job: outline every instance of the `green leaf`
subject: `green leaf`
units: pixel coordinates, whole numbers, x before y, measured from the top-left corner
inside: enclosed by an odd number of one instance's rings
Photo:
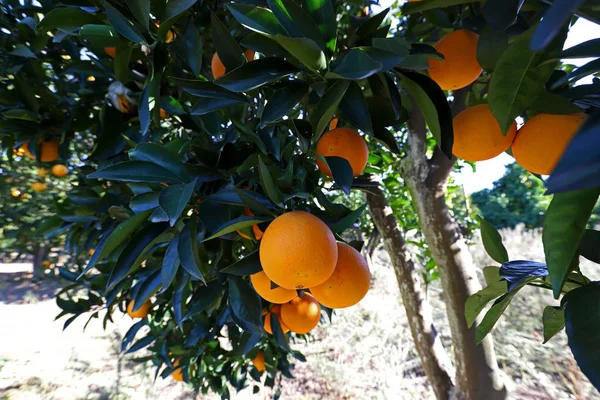
[[[37,58],[35,54],[26,46],[22,44],[17,44],[13,50],[9,53],[10,55],[22,57],[27,58]]]
[[[94,46],[103,48],[108,47],[116,47],[122,42],[116,30],[112,26],[97,24],[87,24],[82,26],[79,32],[80,37],[90,42]]]
[[[169,0],[166,6],[164,20],[168,20],[178,16],[193,6],[198,0]]]
[[[129,65],[131,60],[133,49],[128,47],[119,51],[113,61],[113,66],[116,78],[122,83],[125,84],[134,80],[136,76],[133,73]]]
[[[480,324],[476,328],[475,341],[478,345],[493,328],[501,316],[512,300],[512,299],[524,285],[523,283],[513,291],[504,295],[496,300],[492,307],[488,310]]]
[[[147,210],[151,210],[159,206],[158,201],[159,192],[147,192],[135,196],[131,198],[129,205],[132,210],[137,214]]]
[[[196,26],[192,24],[190,24],[176,42],[177,52],[180,54],[187,64],[195,77],[196,77],[201,73],[203,46],[201,34]]]
[[[262,158],[263,157],[259,157],[259,168],[260,184],[264,191],[272,202],[277,205],[281,204],[283,200],[282,195],[275,183],[271,175]]]
[[[597,57],[600,52],[600,39],[596,38],[579,44],[564,50],[557,55],[555,59],[587,58]]]
[[[517,116],[524,112],[544,90],[544,86],[553,71],[553,64],[538,65],[550,55],[546,53],[535,53],[530,50],[529,45],[530,39],[533,33],[533,28],[517,37],[503,54],[498,61],[490,82],[489,95],[489,105],[493,114],[498,121],[503,134],[507,133]]]
[[[245,102],[244,101],[229,99],[200,98],[196,102],[192,108],[190,112],[191,115],[205,115],[213,112],[217,110]]]
[[[552,83],[551,89],[556,89],[570,82],[572,83],[577,81],[580,79],[592,74],[596,74],[600,69],[600,60],[595,59],[576,69],[559,79]]]
[[[546,306],[543,312],[544,339],[544,344],[548,342],[548,341],[565,327],[565,312],[564,308],[558,307]]]
[[[243,65],[246,61],[243,50],[232,36],[227,28],[214,12],[211,15],[212,32],[213,44],[217,53],[219,58],[225,67],[227,71],[233,70]]]
[[[2,113],[3,116],[8,119],[16,119],[28,121],[39,122],[40,118],[38,114],[28,110],[20,109],[11,109]]]
[[[141,328],[147,324],[147,320],[146,319],[142,319],[139,321],[131,326],[124,336],[122,341],[121,348],[121,352],[124,352],[130,344],[131,344],[137,333]]]
[[[507,251],[502,242],[501,236],[497,230],[480,216],[476,217],[480,223],[481,234],[484,247],[489,256],[498,263],[503,264],[509,261],[509,257]]]
[[[304,37],[300,31],[297,27],[292,17],[284,4],[282,0],[267,0],[267,4],[270,10],[286,32],[289,37],[294,38],[299,38]]]
[[[350,192],[353,180],[353,171],[351,166],[347,159],[335,156],[324,157],[324,158],[332,174],[333,179],[337,186],[348,195]],[[322,158],[322,156],[318,156]]]
[[[268,313],[264,318],[270,318],[270,323],[273,336],[278,344],[284,351],[288,352],[292,351],[284,334],[282,330],[281,325],[279,321],[279,316],[274,313]]]
[[[278,20],[291,37],[304,37],[313,40],[321,49],[325,50],[325,45],[323,37],[316,22],[312,19],[309,13],[297,3],[293,0],[268,0],[269,7],[273,12]]]
[[[396,154],[400,155],[403,152],[399,149],[398,143],[393,133],[386,128],[381,126],[376,125],[374,129],[373,135],[377,141],[381,143],[391,151]]]
[[[88,178],[95,179],[101,179],[134,182],[177,183],[186,183],[179,176],[171,171],[152,162],[144,161],[127,161],[118,163],[88,175]]]
[[[336,38],[336,14],[331,0],[302,0],[302,8],[307,11],[315,22],[325,41],[327,49],[333,52],[335,50]]]
[[[199,254],[199,248],[197,239],[198,233],[198,219],[193,215],[182,230],[179,236],[178,249],[178,253],[181,264],[188,273],[195,278],[201,280],[206,286],[206,282],[202,270],[202,263]]]
[[[353,80],[357,80],[364,79],[382,70],[384,66],[383,64],[373,59],[365,49],[359,48],[353,48],[338,62],[332,67],[332,71],[326,75],[335,78],[335,77]]]
[[[247,101],[247,98],[242,94],[232,92],[217,85],[212,82],[196,80],[190,80],[173,77],[169,77],[169,79],[186,92],[192,95],[200,97],[220,99],[225,99],[243,101]]]
[[[477,59],[481,67],[488,72],[493,72],[498,61],[509,46],[508,35],[503,31],[494,29],[491,25],[486,25],[480,34],[477,45]]]
[[[325,56],[323,52],[319,47],[318,44],[311,39],[307,38],[292,38],[278,34],[273,37],[282,47],[309,69],[315,72],[318,72],[327,68],[327,64]]]
[[[189,182],[191,178],[186,166],[181,160],[181,156],[169,150],[165,147],[161,145],[153,143],[142,143],[137,145],[134,149],[129,150],[128,154],[131,160],[142,162],[150,162],[162,167],[177,175],[181,180],[176,183]]]
[[[196,183],[195,180],[187,184],[172,185],[163,189],[160,193],[158,200],[160,206],[168,216],[170,225],[174,226],[177,221],[188,204],[194,191]]]
[[[462,4],[466,4],[479,2],[482,0],[430,0],[426,1],[409,3],[405,4],[402,10],[403,14],[410,14],[414,13],[433,9],[438,8],[448,7]]]
[[[578,255],[579,245],[584,234],[586,225],[600,194],[600,188],[595,188],[579,191],[555,194],[547,210],[544,224],[542,237],[546,259],[555,299],[559,297],[565,281],[571,269],[572,262]]]
[[[465,304],[465,316],[468,328],[471,328],[479,315],[489,302],[507,293],[507,284],[505,280],[490,283],[485,288],[470,296],[468,298]]]
[[[573,13],[583,4],[585,0],[555,0],[550,7],[544,14],[542,19],[536,28],[531,40],[530,46],[533,51],[541,51],[547,46],[558,36],[560,32],[571,18]]]
[[[349,85],[349,81],[342,80],[336,82],[330,86],[321,99],[316,108],[315,112],[312,113],[311,118],[314,128],[314,142],[319,141],[318,140],[330,121],[345,93]]]
[[[149,27],[150,11],[150,0],[130,0],[126,2],[133,15],[146,31],[147,31]]]
[[[146,301],[159,289],[162,284],[161,274],[160,270],[156,270],[143,282],[135,297],[133,311],[136,311],[143,306]]]
[[[344,231],[350,227],[360,218],[367,206],[367,204],[365,203],[342,218],[330,226],[332,232],[340,234]]]
[[[179,253],[178,252],[179,236],[176,236],[170,243],[167,249],[162,263],[161,274],[162,283],[163,287],[161,291],[162,292],[166,291],[172,283],[177,273],[180,263]]]
[[[224,268],[220,270],[220,272],[235,275],[242,276],[246,276],[257,273],[262,271],[262,267],[260,263],[259,252],[260,251],[256,250],[251,253],[247,255],[243,258]]]
[[[255,32],[251,32],[245,36],[241,39],[240,44],[244,47],[258,52],[268,56],[284,55],[286,52],[276,41],[271,38]]]
[[[114,7],[105,1],[101,1],[106,11],[109,21],[119,34],[132,42],[140,44],[146,42],[143,36],[135,26]]]
[[[371,39],[376,32],[383,21],[389,12],[391,8],[387,8],[379,13],[369,17],[364,23],[359,26],[356,32],[357,36],[364,39]]]
[[[530,106],[534,110],[538,112],[557,115],[565,115],[583,112],[581,108],[574,104],[566,98],[560,95],[543,90],[535,99]]]
[[[213,239],[251,226],[257,224],[271,220],[271,219],[266,217],[250,216],[243,216],[227,222],[215,230],[217,231],[203,241],[208,241]]]
[[[590,229],[586,229],[586,230],[580,244],[580,254],[587,259],[597,264],[600,264],[600,231]]]
[[[594,282],[588,285],[572,291],[566,297],[565,319],[568,342],[574,357],[582,371],[596,388],[600,387],[600,352],[598,349],[598,343],[600,340],[600,282]]]
[[[369,134],[373,132],[370,113],[369,112],[368,104],[358,83],[354,82],[350,82],[345,94],[339,104],[339,108],[346,119],[350,121],[355,126],[364,132]]]
[[[230,276],[228,280],[229,282],[229,304],[231,312],[235,322],[244,330],[253,333],[262,333],[262,303],[260,298],[256,292],[247,281],[235,276]]]
[[[308,90],[308,86],[302,82],[298,81],[288,81],[284,87],[274,92],[271,96],[267,98],[268,102],[263,111],[261,119],[261,126],[277,121],[287,114],[301,101],[303,97],[307,95]]]
[[[485,266],[482,271],[484,276],[485,281],[488,285],[492,283],[494,283],[502,279],[499,272],[500,271],[500,267],[496,266]]]
[[[68,28],[79,27],[88,24],[92,24],[101,23],[98,17],[79,8],[69,7],[61,7],[59,8],[55,8],[45,15],[43,19],[37,24],[36,29],[40,32],[47,32],[47,31],[59,28],[63,29]]]
[[[153,240],[163,233],[168,225],[163,222],[158,224],[149,224],[133,236],[132,238],[122,251],[113,268],[107,283],[107,290],[111,289],[128,275],[136,266],[137,260],[145,254]]]
[[[236,3],[229,3],[227,7],[235,19],[241,24],[249,29],[268,36],[279,34],[285,35],[285,31],[278,21],[272,11],[251,5]]]
[[[372,41],[373,46],[378,49],[383,50],[387,52],[394,53],[401,56],[408,56],[411,47],[409,43],[405,39],[401,37],[390,37],[386,38],[374,38]]]
[[[525,0],[488,0],[483,6],[482,13],[486,21],[495,29],[501,31],[505,30],[516,22],[518,14]]]
[[[139,226],[147,220],[151,213],[151,210],[148,210],[137,214],[126,220],[109,233],[106,234],[98,244],[91,258],[86,267],[79,276],[78,279],[82,276],[98,262],[110,255],[116,249],[129,239]]]
[[[258,88],[265,84],[275,81],[292,74],[298,71],[296,67],[284,60],[279,58],[263,58],[245,64],[214,81],[215,84],[234,92],[243,92]]]

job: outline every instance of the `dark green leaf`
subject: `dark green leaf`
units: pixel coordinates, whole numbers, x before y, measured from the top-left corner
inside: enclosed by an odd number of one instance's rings
[[[220,270],[220,272],[235,275],[241,276],[245,276],[257,273],[262,271],[262,267],[260,263],[259,253],[257,249],[243,258],[228,266]]]
[[[245,64],[214,81],[218,85],[226,89],[236,92],[243,92],[258,88],[263,85],[280,79],[298,71],[293,65],[282,59],[278,58],[263,58]]]
[[[235,93],[216,85],[212,82],[182,79],[173,77],[169,77],[169,79],[186,92],[195,96],[218,99],[223,99],[243,101],[247,101],[247,98],[243,94]]]
[[[36,58],[36,55],[26,46],[22,44],[17,44],[13,50],[9,53],[10,55],[22,57],[27,58]]]
[[[192,181],[191,183],[185,184],[172,185],[163,189],[160,193],[158,200],[160,206],[168,216],[170,225],[174,226],[177,221],[188,204],[193,194],[196,181]]]
[[[201,98],[194,104],[194,105],[190,113],[192,115],[205,115],[221,109],[227,107],[245,102],[244,101],[229,99],[202,98]]]
[[[487,0],[483,7],[483,15],[487,22],[495,29],[499,31],[503,31],[505,30],[516,22],[518,14],[525,0]]]
[[[201,34],[196,26],[191,23],[186,29],[182,35],[178,36],[178,40],[182,49],[181,52],[185,54],[184,60],[185,59],[193,74],[196,78],[200,74],[202,65],[202,50],[203,46]]]
[[[600,264],[600,231],[590,229],[586,229],[586,230],[580,244],[580,255],[591,261],[595,263]]]
[[[380,142],[385,145],[388,149],[396,154],[400,155],[401,151],[398,145],[397,141],[392,132],[390,132],[387,128],[380,126],[375,125],[374,130],[374,137]]]
[[[600,69],[600,59],[595,59],[576,69],[571,72],[560,79],[553,82],[552,87],[554,89],[558,88],[570,82],[574,82],[589,75],[597,73]]]
[[[101,22],[96,16],[79,8],[69,7],[60,7],[52,10],[44,16],[44,18],[37,24],[36,29],[41,32],[46,32],[58,28],[66,28],[79,27],[88,24],[96,24]]]
[[[137,195],[131,198],[129,205],[132,210],[137,214],[147,210],[151,210],[159,206],[158,201],[159,192],[148,192]]]
[[[465,304],[465,316],[467,324],[469,328],[473,325],[479,315],[489,302],[507,293],[507,285],[505,281],[498,281],[493,283],[489,284],[485,288],[470,296],[468,298]]]
[[[508,36],[504,31],[495,29],[490,25],[486,25],[480,34],[477,45],[477,59],[481,67],[488,72],[492,72],[501,56],[505,52],[509,45]]]
[[[267,4],[275,17],[287,33],[288,36],[292,38],[300,38],[304,36],[302,34],[294,22],[293,18],[290,14],[282,0],[267,0]]]
[[[347,194],[351,193],[350,192],[353,180],[353,173],[352,168],[350,164],[346,159],[339,157],[333,156],[325,157],[326,162],[332,174],[333,179],[339,188]]]
[[[131,272],[135,268],[135,264],[138,258],[139,257],[143,256],[151,242],[164,232],[168,225],[163,223],[151,224],[145,227],[132,237],[132,238],[120,255],[112,270],[110,277],[107,284],[107,290],[111,289]]]
[[[120,44],[121,40],[116,30],[112,27],[108,25],[92,24],[88,24],[81,27],[79,34],[82,38],[90,42],[92,45],[103,48],[108,47],[116,47]]]
[[[364,39],[368,39],[372,38],[377,31],[379,27],[389,12],[389,7],[379,13],[369,17],[364,23],[359,26],[356,32],[357,36]]]
[[[317,141],[329,123],[345,93],[349,85],[348,81],[341,80],[336,82],[330,86],[321,99],[315,111],[311,116],[311,120],[314,127],[314,140]]]
[[[121,352],[125,351],[129,344],[131,344],[137,333],[141,328],[147,324],[147,320],[146,319],[142,319],[139,321],[131,326],[124,336],[122,341],[121,348]]]
[[[268,98],[268,102],[264,109],[261,120],[261,126],[277,121],[290,112],[302,99],[307,93],[308,88],[303,82],[295,81],[290,81],[282,88],[273,93],[273,95]]]
[[[157,338],[150,334],[139,340],[133,345],[131,347],[129,350],[127,350],[125,354],[129,354],[142,349],[148,346],[156,340],[156,339]]]
[[[339,104],[339,108],[344,116],[348,120],[355,126],[364,132],[369,134],[373,132],[368,105],[364,96],[361,88],[358,83],[351,81],[342,99]]]
[[[293,0],[268,0],[269,6],[274,13],[276,17],[291,37],[305,37],[315,42],[321,49],[325,49],[324,39],[318,26],[308,12]]]
[[[574,357],[582,371],[596,388],[600,387],[600,353],[598,350],[598,343],[600,340],[600,282],[595,282],[584,287],[571,291],[566,299],[565,319],[568,342]]]
[[[259,168],[260,184],[264,191],[272,202],[277,205],[281,204],[283,200],[282,195],[275,183],[271,175],[262,158],[263,157],[259,157]]]
[[[546,259],[555,298],[559,297],[565,281],[570,271],[573,260],[578,256],[578,248],[585,231],[586,225],[600,194],[600,188],[596,188],[573,192],[556,194],[550,204],[546,214],[543,231],[543,242]]]
[[[150,11],[150,0],[130,0],[126,2],[129,8],[136,19],[141,25],[147,31],[149,27]]]
[[[168,183],[182,183],[185,181],[174,173],[167,169],[148,161],[127,161],[118,163],[88,175],[88,178],[113,180],[133,182],[145,182]]]
[[[555,59],[585,58],[597,57],[600,52],[600,38],[596,38],[582,43],[564,50],[557,55]]]
[[[317,25],[324,38],[327,48],[331,51],[335,50],[336,36],[336,14],[331,0],[302,0],[302,5],[305,10],[307,10],[310,15]],[[305,33],[304,33],[307,37],[309,36]]]
[[[207,241],[236,231],[257,224],[271,220],[271,219],[266,217],[250,216],[243,216],[227,222],[221,226],[209,237],[203,240]]]
[[[556,94],[545,91],[540,92],[533,102],[530,107],[537,112],[558,115],[565,115],[583,112],[583,110],[561,95]]]
[[[150,162],[166,169],[180,178],[179,182],[189,182],[191,178],[186,166],[181,160],[181,156],[161,145],[152,143],[141,143],[128,152],[130,159],[139,162]]]
[[[235,19],[241,24],[245,26],[249,29],[265,35],[272,35],[281,34],[285,35],[285,31],[278,21],[274,14],[270,10],[245,4],[235,3],[229,3],[227,7]]]
[[[490,309],[488,310],[480,324],[476,328],[475,341],[478,345],[487,335],[492,330],[496,323],[510,303],[512,299],[517,293],[522,286],[518,286],[513,292],[508,293],[497,299]]]
[[[133,311],[139,310],[144,304],[154,293],[158,291],[159,287],[162,285],[161,272],[158,268],[143,282],[135,297]]]
[[[530,47],[534,51],[541,51],[553,41],[558,35],[563,27],[570,19],[573,13],[583,4],[585,0],[555,0],[550,7],[544,14],[543,18],[538,25],[531,39]]]
[[[483,245],[486,251],[492,259],[501,264],[508,262],[509,258],[507,251],[502,242],[502,238],[497,230],[480,216],[477,217],[478,221],[479,219]]]
[[[367,204],[365,203],[353,211],[330,226],[332,232],[341,234],[344,231],[349,228],[360,218],[367,206]]]
[[[429,0],[427,1],[408,3],[402,8],[403,14],[409,14],[428,10],[438,8],[444,7],[448,7],[456,5],[472,3],[480,2],[480,0]]]
[[[198,234],[198,220],[194,215],[189,221],[182,230],[179,237],[178,250],[178,254],[182,265],[187,272],[195,278],[201,280],[205,285],[206,283],[202,271],[202,263],[200,259],[197,236]]]
[[[162,283],[163,287],[161,292],[165,291],[169,288],[175,277],[177,273],[180,264],[180,260],[178,250],[179,236],[176,236],[171,242],[168,247],[162,262],[161,275]]]
[[[544,339],[544,344],[548,342],[548,341],[565,327],[565,312],[564,308],[558,307],[546,306],[543,313]]]
[[[332,71],[327,74],[334,78],[336,77],[354,80],[364,79],[380,71],[384,68],[383,64],[373,59],[364,48],[353,48],[332,68]]]
[[[268,313],[265,317],[270,318],[270,323],[273,336],[278,344],[284,351],[288,352],[292,351],[284,334],[282,330],[278,315],[274,313]]]
[[[232,36],[226,26],[220,20],[215,13],[211,13],[212,35],[214,46],[219,58],[228,72],[243,65],[246,61],[243,50]]]
[[[372,41],[373,46],[378,49],[405,57],[409,55],[410,46],[403,37],[388,37],[386,38],[374,38]]]
[[[261,299],[248,282],[238,277],[229,276],[229,300],[230,310],[235,317],[235,321],[243,330],[253,333],[262,333],[262,310]]]
[[[169,0],[166,7],[164,19],[166,20],[171,19],[178,16],[193,6],[198,0]]]
[[[316,42],[308,38],[292,38],[278,34],[273,37],[284,49],[297,59],[305,66],[314,72],[318,72],[327,68],[327,62],[324,54]]]
[[[131,41],[135,43],[144,43],[145,41],[143,36],[136,27],[115,8],[111,5],[105,1],[101,1],[106,11],[109,21],[119,34]]]

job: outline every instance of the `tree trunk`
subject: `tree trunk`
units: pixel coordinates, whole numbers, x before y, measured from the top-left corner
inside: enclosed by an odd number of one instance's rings
[[[365,251],[369,258],[372,258],[375,251],[379,244],[381,240],[381,235],[377,227],[375,227],[370,236],[365,247]]]
[[[402,165],[402,174],[416,207],[422,232],[438,267],[451,331],[456,363],[456,379],[461,398],[472,400],[487,399],[485,400],[506,399],[507,393],[496,359],[491,334],[478,345],[475,344],[475,329],[479,321],[469,330],[465,318],[465,303],[468,297],[481,289],[470,253],[461,235],[459,227],[450,215],[445,200],[445,188],[448,178],[456,159],[449,160],[437,147],[431,159],[427,159],[426,154],[427,147],[425,122],[419,110],[413,106],[409,127],[407,156]],[[454,115],[464,107],[465,91],[457,91],[453,107]]]
[[[424,292],[419,271],[417,271],[398,225],[397,221],[380,188],[371,188],[367,196],[367,201],[372,218],[383,239],[385,247],[390,257],[397,279],[407,316],[413,339],[424,369],[438,399],[448,399],[453,397],[454,385],[452,378],[453,374],[449,358],[443,347],[434,325],[430,306]]]
[[[32,265],[33,263],[33,274],[34,278],[41,278],[43,275],[44,268],[42,264],[46,256],[48,249],[42,244],[38,243],[34,246]]]

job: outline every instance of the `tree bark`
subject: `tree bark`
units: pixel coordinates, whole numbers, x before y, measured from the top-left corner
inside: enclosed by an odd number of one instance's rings
[[[413,339],[423,367],[435,393],[438,399],[453,399],[454,385],[452,378],[453,374],[451,363],[433,324],[431,309],[424,292],[420,274],[416,268],[398,225],[397,221],[380,188],[371,188],[367,196],[367,201],[372,218],[383,239],[385,247],[390,257],[397,279],[407,316]]]
[[[36,278],[41,278],[43,275],[43,271],[44,269],[42,264],[46,256],[48,250],[47,247],[42,244],[37,243],[34,247],[32,264],[33,266],[33,276]]]
[[[465,318],[465,303],[468,297],[481,289],[471,255],[462,237],[458,224],[451,217],[445,201],[445,187],[456,158],[448,159],[437,147],[430,160],[426,156],[427,147],[425,122],[418,108],[413,108],[409,122],[409,130],[407,156],[402,165],[402,175],[410,191],[417,211],[422,232],[438,267],[450,325],[456,363],[456,382],[461,398],[472,400],[487,399],[485,400],[506,399],[507,393],[496,359],[491,334],[478,345],[475,344],[475,329],[479,321],[469,330]],[[464,107],[465,91],[457,91],[455,95],[453,109],[454,115]]]

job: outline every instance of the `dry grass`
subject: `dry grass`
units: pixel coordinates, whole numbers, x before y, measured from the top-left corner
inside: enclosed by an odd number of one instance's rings
[[[76,323],[63,333],[60,324],[51,322],[58,309],[51,300],[33,304],[0,304],[3,322],[0,328],[0,400],[57,399],[194,399],[192,392],[169,379],[153,382],[153,367],[133,363],[130,358],[118,356],[117,348],[121,336],[132,322],[127,318],[122,318],[105,333],[98,324],[93,323],[82,333],[83,322]],[[415,351],[395,280],[387,255],[380,249],[374,260],[372,290],[359,305],[336,313],[332,324],[321,324],[309,341],[295,343],[294,347],[306,355],[308,363],[296,363],[294,380],[283,379],[279,389],[283,400],[402,399],[430,399],[434,398]],[[511,397],[517,399],[587,399],[600,398],[577,368],[567,347],[564,332],[543,346],[541,317],[544,306],[556,303],[549,294],[534,288],[525,288],[515,299],[493,333],[499,362],[511,382]],[[542,260],[541,235],[517,230],[502,232],[511,258]],[[429,289],[435,320],[443,342],[450,350],[450,337],[439,285],[435,282]],[[233,397],[237,399],[268,399],[274,391],[265,389],[255,396],[250,388]],[[477,242],[471,249],[478,266],[493,265]],[[583,267],[594,277],[589,264]]]

